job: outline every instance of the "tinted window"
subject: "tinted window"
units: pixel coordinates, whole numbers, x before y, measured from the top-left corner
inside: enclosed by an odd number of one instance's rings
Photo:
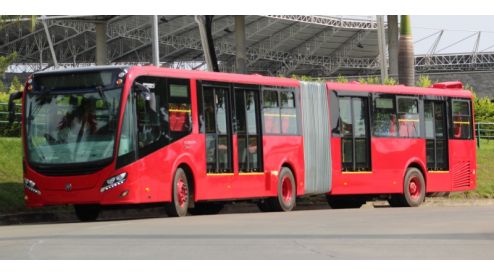
[[[420,129],[418,107],[418,100],[409,98],[398,98],[398,113],[399,137],[420,137]]]
[[[188,85],[188,81],[176,81],[176,83],[170,82],[169,87],[168,103],[169,123],[170,136],[174,140],[178,139],[190,133],[192,129],[191,108],[190,94]]]
[[[297,115],[295,105],[295,96],[294,92],[290,91],[280,91],[281,107],[281,129],[283,134],[297,134]]]
[[[390,136],[393,137],[397,136],[397,124],[395,110],[395,101],[394,97],[390,96],[383,96],[375,99],[374,102],[374,110],[373,131],[373,135],[378,136],[386,137]]]
[[[453,125],[452,129],[453,133],[452,138],[457,139],[472,139],[472,133],[470,105],[470,101],[458,100],[452,100],[452,121]]]
[[[165,78],[145,77],[139,77],[136,81],[148,87],[151,95],[149,100],[144,99],[140,94],[136,93],[136,105],[137,127],[138,128],[137,135],[138,148],[140,157],[144,156],[166,144],[166,140],[167,134],[164,126],[167,125],[167,119],[165,107],[166,83]]]
[[[264,128],[264,132],[267,134],[280,134],[281,130],[280,111],[278,97],[278,92],[273,90],[263,90],[263,106]]]

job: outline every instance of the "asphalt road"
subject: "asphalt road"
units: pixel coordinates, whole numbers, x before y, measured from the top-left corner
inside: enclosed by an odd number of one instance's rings
[[[308,210],[285,213],[245,213],[196,216],[181,218],[161,218],[101,221],[90,223],[62,223],[0,226],[0,259],[490,259],[494,259],[494,206],[475,207],[374,208],[351,210]]]

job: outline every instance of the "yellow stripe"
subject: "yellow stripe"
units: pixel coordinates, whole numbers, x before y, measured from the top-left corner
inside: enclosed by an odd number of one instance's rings
[[[207,176],[232,176],[235,174],[233,173],[207,173]]]
[[[449,173],[449,171],[428,171],[428,173],[433,173],[440,174]]]
[[[417,119],[398,119],[399,122],[419,122],[419,120]]]
[[[191,111],[190,109],[186,109],[182,110],[183,109],[169,109],[169,112],[177,112],[190,113]]]
[[[358,171],[352,172],[354,171],[350,171],[346,172],[342,172],[342,174],[372,174],[372,171]]]
[[[464,124],[468,125],[471,123],[469,122],[456,121],[452,122],[455,124]]]
[[[249,176],[249,175],[251,176],[258,175],[256,176],[263,175],[265,174],[262,172],[239,172],[239,175],[242,176]]]

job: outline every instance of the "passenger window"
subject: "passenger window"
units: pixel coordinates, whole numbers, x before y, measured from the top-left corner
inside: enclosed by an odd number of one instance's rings
[[[297,128],[297,118],[295,104],[295,97],[294,92],[290,91],[280,91],[281,107],[281,129],[283,134],[289,134],[294,135],[298,133]]]
[[[395,100],[393,96],[382,96],[375,99],[374,104],[373,136],[388,137],[397,137],[397,125],[395,109]]]
[[[337,95],[335,91],[330,92],[330,102],[331,122],[332,133],[335,137],[340,135],[340,123],[339,116],[340,112],[339,107],[339,101]]]
[[[190,133],[192,129],[191,108],[190,93],[188,84],[188,80],[174,80],[169,83],[168,107],[169,119],[169,124],[170,136],[173,141],[183,137]]]
[[[470,101],[460,100],[452,100],[452,121],[453,125],[452,130],[452,138],[457,139],[472,139],[473,135],[472,134],[471,118],[470,105]]]
[[[280,125],[281,125],[280,118],[280,107],[278,97],[278,92],[274,90],[263,90],[263,106],[264,128],[264,132],[267,134],[280,134],[281,130]]]
[[[398,98],[398,113],[399,137],[403,137],[414,138],[420,136],[418,104],[418,100],[409,98]]]

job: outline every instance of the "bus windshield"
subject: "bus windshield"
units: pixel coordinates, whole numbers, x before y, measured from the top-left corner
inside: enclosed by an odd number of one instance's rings
[[[26,116],[26,137],[27,153],[29,162],[42,165],[57,164],[68,164],[83,163],[106,160],[113,156],[115,138],[116,134],[121,94],[121,88],[104,90],[100,87],[82,92],[63,91],[27,93],[26,98],[25,112]]]

